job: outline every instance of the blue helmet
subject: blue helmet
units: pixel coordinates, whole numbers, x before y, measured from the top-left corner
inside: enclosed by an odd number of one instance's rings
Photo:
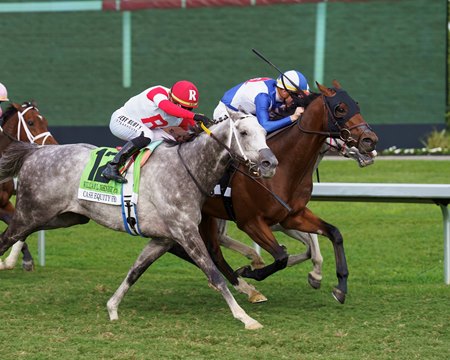
[[[291,91],[298,92],[298,89],[309,92],[309,86],[306,78],[301,72],[294,70],[290,70],[285,72],[277,78],[277,87]]]

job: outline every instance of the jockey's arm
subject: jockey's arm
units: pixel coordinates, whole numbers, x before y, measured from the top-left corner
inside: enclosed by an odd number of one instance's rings
[[[186,130],[191,126],[195,126],[195,122],[194,119],[195,113],[188,110],[184,109],[177,105],[171,102],[168,98],[167,94],[164,89],[160,88],[155,88],[147,94],[147,98],[155,103],[158,107],[169,115],[184,119],[179,126]]]
[[[290,116],[285,117],[278,120],[270,120],[269,115],[269,111],[271,103],[271,100],[268,94],[264,93],[259,93],[255,98],[256,116],[259,122],[266,130],[269,133],[289,125],[292,123]]]

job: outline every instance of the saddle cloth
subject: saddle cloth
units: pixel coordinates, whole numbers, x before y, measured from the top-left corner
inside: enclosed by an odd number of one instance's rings
[[[125,229],[132,235],[141,235],[139,228],[136,207],[138,201],[140,177],[140,169],[146,162],[156,147],[162,143],[162,141],[156,141],[150,143],[147,147],[143,149],[129,160],[121,171],[129,182],[123,184],[108,180],[102,177],[101,174],[107,164],[118,153],[117,149],[104,147],[92,150],[89,161],[85,167],[81,176],[78,194],[78,199],[120,206],[122,207],[122,213]]]

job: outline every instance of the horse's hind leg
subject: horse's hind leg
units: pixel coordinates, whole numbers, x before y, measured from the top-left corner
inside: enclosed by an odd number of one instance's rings
[[[118,307],[123,298],[131,287],[146,270],[149,266],[170,249],[173,244],[173,240],[156,238],[148,243],[141,253],[136,261],[133,265],[122,283],[107,303],[107,307],[110,319],[111,320],[118,320]]]
[[[0,270],[9,270],[14,268],[17,263],[20,251],[22,251],[23,255],[23,265],[24,270],[29,271],[34,270],[34,266],[33,259],[26,243],[20,241],[13,245],[10,253],[5,260],[0,259]],[[8,226],[11,221],[15,210],[13,204],[8,200],[6,204],[2,203],[3,207],[0,209],[0,220],[4,221]]]
[[[24,242],[28,235],[32,233],[33,229],[25,224],[21,225],[17,223],[12,222],[5,231],[1,234],[0,241],[0,257],[13,245],[18,242]],[[15,252],[20,252],[22,246],[18,245]],[[15,255],[16,261],[18,255]]]
[[[308,281],[311,286],[316,289],[319,289],[321,285],[322,275],[322,270],[323,258],[320,251],[320,247],[318,241],[318,236],[315,234],[307,233],[296,230],[289,230],[285,229],[280,226],[279,230],[283,232],[292,238],[302,242],[308,247],[307,252],[302,254],[294,255],[290,255],[289,257],[287,266],[293,266],[305,261],[306,260],[311,259],[313,265],[313,269],[308,275]]]
[[[9,270],[15,268],[19,257],[21,251],[23,255],[22,262],[22,268],[26,271],[34,271],[34,262],[31,254],[29,250],[26,242],[22,241],[18,241],[13,245],[9,254],[3,262],[0,258],[0,270]]]
[[[29,250],[28,245],[26,242],[23,242],[22,251],[23,258],[22,259],[22,268],[26,271],[33,271],[35,267],[34,266],[34,261],[32,256]]]
[[[22,248],[25,243],[22,241],[18,241],[13,245],[9,254],[4,261],[0,259],[0,270],[10,270],[14,269],[15,266]]]

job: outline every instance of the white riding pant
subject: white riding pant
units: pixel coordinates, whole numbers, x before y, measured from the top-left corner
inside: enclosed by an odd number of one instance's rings
[[[137,121],[132,119],[125,115],[122,109],[118,109],[112,114],[110,122],[110,129],[113,135],[123,140],[129,141],[139,136],[143,133],[144,136],[151,139],[151,141],[160,140],[165,138],[169,139],[174,140],[174,138],[163,130],[161,129],[150,129],[144,125],[141,121]]]

